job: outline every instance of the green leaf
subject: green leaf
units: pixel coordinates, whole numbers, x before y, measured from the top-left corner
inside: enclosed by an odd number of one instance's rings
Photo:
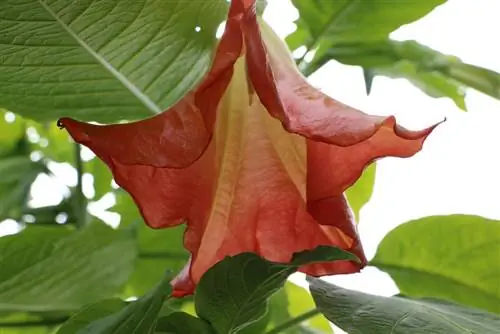
[[[195,296],[195,302],[197,314],[212,325],[216,333],[223,334],[236,333],[258,320],[265,315],[269,297],[283,286],[288,276],[296,271],[298,267],[309,263],[342,260],[359,261],[355,256],[339,249],[324,246],[320,246],[314,250],[301,252],[295,254],[290,264],[275,263],[266,260],[253,253],[244,253],[232,257],[228,257],[215,265],[203,275],[198,285]]]
[[[145,118],[162,111],[177,101],[203,77],[210,65],[212,52],[215,42],[215,31],[225,17],[227,9],[227,1],[192,1],[174,0],[166,1],[144,0],[88,0],[65,2],[54,0],[18,2],[0,1],[0,85],[1,107],[39,121],[56,119],[62,116],[70,116],[85,120],[113,122],[123,119]]]
[[[156,333],[182,334],[212,334],[213,332],[209,324],[202,320],[186,313],[176,312],[164,317],[159,318],[155,330]]]
[[[458,215],[428,217],[410,222],[398,227],[389,233],[380,244],[376,254],[370,264],[390,274],[398,286],[402,294],[414,297],[421,297],[430,296],[457,302],[469,306],[483,309],[500,314],[500,264],[499,260],[500,248],[500,222],[476,216]]]
[[[473,334],[491,334],[500,333],[500,317],[493,314],[470,308],[463,307],[455,304],[434,299],[414,299],[399,297],[381,297],[341,288],[318,279],[310,279],[310,287],[314,300],[322,313],[337,326],[351,334],[414,334],[435,333],[458,334],[468,333]]]
[[[113,179],[111,172],[101,159],[95,158],[90,161],[89,166],[90,171],[94,178],[94,182],[95,198],[98,199],[104,195],[112,190],[111,186],[111,182]]]
[[[161,282],[152,290],[147,294],[138,300],[130,304],[119,312],[92,322],[87,326],[79,330],[77,334],[91,333],[92,334],[134,334],[153,333],[156,324],[157,316],[161,309],[165,299],[170,295],[171,291],[170,281],[171,277],[165,276]]]
[[[184,248],[183,243],[185,227],[186,226],[182,225],[166,229],[151,229],[145,223],[131,197],[124,190],[119,190],[116,194],[117,204],[111,209],[121,215],[121,219],[120,228],[127,228],[134,224],[137,228],[137,235],[139,246],[139,257],[134,271],[127,285],[125,293],[128,296],[135,296],[144,294],[156,285],[157,282],[162,279],[166,270],[176,273],[182,269],[189,259],[189,253]]]
[[[355,216],[356,221],[359,221],[359,214],[361,209],[370,199],[372,194],[375,181],[376,171],[376,163],[372,163],[369,167],[364,170],[361,176],[351,187],[347,189],[345,193],[348,200],[349,204],[352,209]]]
[[[431,97],[447,97],[453,100],[457,106],[465,110],[465,92],[461,84],[453,78],[436,70],[435,64],[442,63],[443,59],[447,61],[445,56],[432,49],[413,41],[406,41],[402,42],[385,39],[380,41],[338,44],[332,47],[310,65],[306,74],[314,72],[329,61],[334,59],[344,64],[360,66],[371,72],[372,76],[381,75],[393,78],[404,78],[423,91]]]
[[[357,65],[370,70],[376,75],[382,75],[394,78],[405,78],[432,97],[448,97],[454,101],[457,106],[465,110],[465,96],[464,87],[470,87],[495,98],[500,98],[500,74],[490,70],[464,63],[458,58],[440,53],[415,41],[406,41],[402,42],[387,39],[375,42],[344,43],[333,46],[310,65],[307,74],[315,71],[332,59],[348,65]]]
[[[29,228],[18,234],[0,238],[0,311],[30,311],[34,312],[68,310],[78,309],[84,305],[112,296],[121,289],[131,273],[136,255],[136,246],[132,234],[116,231],[102,224],[95,223],[82,230],[70,233],[62,227],[37,227]]]
[[[66,322],[61,326],[57,332],[57,334],[73,334],[77,333],[80,329],[84,328],[90,324],[94,321],[105,317],[113,314],[121,310],[126,307],[126,303],[124,301],[114,298],[116,299],[111,299],[103,300],[91,305],[83,307],[82,309],[75,314]]]
[[[403,25],[417,20],[427,14],[437,6],[443,3],[447,0],[430,0],[395,2],[368,0],[353,1],[349,0],[333,1],[312,1],[292,0],[294,6],[298,9],[300,16],[296,23],[298,29],[287,38],[287,43],[293,51],[304,44],[308,50],[321,49],[316,51],[316,57],[322,56],[322,50],[326,51],[336,44],[350,42],[361,42],[376,41],[387,38],[390,33]]]

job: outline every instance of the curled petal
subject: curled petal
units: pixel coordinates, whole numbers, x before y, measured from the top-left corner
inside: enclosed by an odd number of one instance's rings
[[[255,11],[247,10],[242,24],[249,77],[262,102],[271,115],[279,119],[288,131],[304,136],[315,141],[320,141],[338,146],[351,146],[367,140],[379,131],[384,131],[383,140],[391,140],[397,137],[415,140],[421,144],[434,127],[415,132],[404,129],[395,123],[394,117],[385,117],[369,115],[346,105],[329,97],[310,85],[298,70],[286,46],[280,38],[263,22],[259,26]]]

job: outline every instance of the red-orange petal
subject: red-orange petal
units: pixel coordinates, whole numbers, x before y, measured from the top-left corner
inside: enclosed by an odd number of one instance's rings
[[[275,35],[267,33],[263,40],[255,17],[255,0],[232,0],[225,32],[219,44],[211,70],[201,85],[167,111],[150,119],[127,124],[101,126],[84,123],[66,118],[60,120],[76,141],[88,146],[110,167],[117,183],[132,195],[148,225],[154,228],[168,227],[187,221],[184,245],[192,254],[190,261],[174,281],[174,297],[192,293],[201,276],[214,264],[226,256],[248,251],[257,253],[269,260],[281,262],[289,261],[293,253],[321,245],[332,245],[351,251],[361,259],[362,264],[346,261],[305,266],[300,270],[315,276],[359,271],[366,261],[343,191],[358,178],[363,168],[375,159],[386,155],[409,156],[420,150],[423,142],[432,129],[412,132],[397,126],[393,117],[370,116],[331,99],[309,85],[296,69],[285,48],[277,42]],[[234,63],[240,79],[244,76],[239,58],[244,51],[246,60],[246,67],[253,87],[247,87],[247,80],[229,83],[236,76]],[[258,94],[260,101],[253,97],[252,90]],[[284,129],[300,135],[288,134]],[[228,100],[221,100],[225,93]]]
[[[201,156],[208,145],[212,136],[217,107],[232,77],[234,63],[241,55],[243,47],[239,19],[244,8],[233,6],[230,11],[224,35],[219,43],[211,69],[201,84],[166,111],[151,118],[124,124],[98,125],[81,122],[68,118],[59,119],[59,124],[67,129],[76,141],[86,145],[94,151],[103,154],[111,153],[114,160],[126,165],[146,165],[160,167],[182,168],[188,166]],[[100,157],[105,159],[110,157]]]

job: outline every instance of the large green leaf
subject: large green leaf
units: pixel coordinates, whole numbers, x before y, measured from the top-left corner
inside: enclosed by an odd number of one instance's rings
[[[228,257],[214,266],[204,274],[198,285],[195,296],[196,311],[199,317],[209,322],[217,334],[225,334],[236,333],[258,320],[266,314],[267,302],[268,298],[283,286],[288,276],[297,270],[299,266],[316,262],[343,260],[359,261],[355,256],[339,249],[321,246],[313,250],[295,254],[290,264],[273,263],[264,259],[253,253],[244,253],[232,257]]]
[[[403,25],[417,20],[427,14],[437,6],[447,1],[445,0],[421,0],[403,1],[359,0],[343,0],[335,1],[315,0],[311,1],[293,0],[294,6],[298,9],[300,16],[296,22],[298,29],[287,38],[287,43],[293,51],[304,44],[309,51],[319,47],[316,56],[321,56],[323,51],[328,50],[337,43],[378,41],[387,38],[388,34]]]
[[[330,60],[334,59],[348,65],[359,65],[377,75],[383,75],[394,78],[405,78],[432,97],[450,97],[460,108],[465,109],[464,95],[464,87],[470,87],[496,98],[500,98],[500,74],[490,70],[464,63],[458,58],[440,53],[415,41],[406,41],[402,42],[386,39],[381,41],[374,42],[344,43],[333,46],[309,66],[307,75],[314,72]]]
[[[401,225],[392,231],[383,239],[371,264],[390,274],[403,294],[415,297],[421,297],[430,296],[449,300],[500,314],[500,222],[476,216],[459,215],[427,217]]]
[[[46,311],[75,310],[86,304],[114,295],[121,289],[131,273],[136,255],[136,244],[132,234],[114,230],[102,224],[95,223],[82,230],[71,233],[61,227],[31,227],[18,234],[0,238],[0,307],[0,311]]]
[[[349,204],[352,209],[355,216],[356,221],[359,221],[359,214],[361,209],[370,199],[372,195],[375,182],[376,170],[376,164],[374,163],[364,170],[361,176],[345,193]]]
[[[161,112],[180,98],[199,81],[210,65],[216,30],[227,12],[227,2],[223,1],[91,0],[72,1],[52,0],[0,1],[0,106],[36,120],[52,120],[62,116],[72,116],[80,119],[106,122],[145,117]]]
[[[500,318],[496,315],[470,308],[463,307],[455,304],[434,299],[412,299],[401,297],[381,297],[341,288],[318,279],[311,279],[311,292],[316,303],[321,312],[336,325],[351,334],[424,334],[431,333],[462,334],[466,333],[473,334],[491,334],[500,333]]]
[[[166,298],[170,295],[171,291],[170,281],[171,277],[165,276],[161,282],[156,287],[143,297],[124,308],[120,311],[114,314],[94,321],[75,333],[82,334],[86,333],[93,334],[138,334],[153,333],[154,329],[156,325],[157,317]]]

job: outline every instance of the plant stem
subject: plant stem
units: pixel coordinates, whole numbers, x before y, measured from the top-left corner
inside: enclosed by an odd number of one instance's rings
[[[12,322],[0,323],[0,329],[3,328],[15,328],[38,327],[42,327],[53,326],[58,325],[63,323],[69,319],[69,316],[63,316],[65,317],[56,318],[52,319],[38,320],[19,322]]]
[[[272,329],[265,334],[277,334],[285,330],[295,326],[310,318],[315,316],[320,313],[319,309],[315,308],[296,317],[291,319]]]
[[[87,211],[87,201],[83,193],[83,162],[81,158],[81,147],[79,143],[75,143],[75,162],[77,173],[77,182],[75,195],[76,197],[76,224],[78,228],[84,227],[87,223],[88,218]]]

